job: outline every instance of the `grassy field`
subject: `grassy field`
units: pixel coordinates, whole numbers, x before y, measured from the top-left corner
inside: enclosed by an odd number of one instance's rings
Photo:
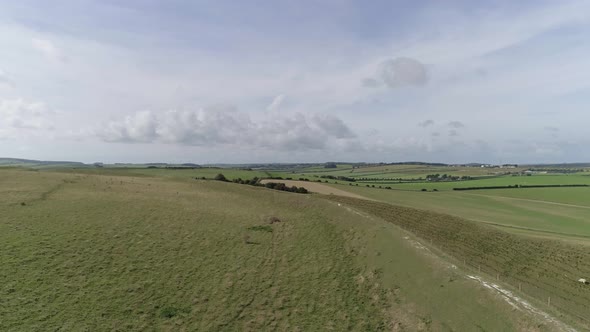
[[[495,196],[500,197],[513,198],[527,200],[533,200],[563,204],[585,206],[590,208],[590,188],[532,188],[528,189],[520,189],[516,190],[508,189],[482,190],[476,192],[472,192],[469,194],[478,195]]]
[[[246,179],[250,179],[256,177],[262,178],[271,176],[269,172],[260,170],[252,170],[232,168],[199,168],[173,169],[161,167],[159,168],[135,167],[117,167],[115,168],[64,168],[56,169],[57,171],[76,174],[114,175],[112,176],[158,177],[173,178],[185,180],[204,177],[208,179],[213,179],[216,175],[221,173],[231,180],[239,178]]]
[[[471,176],[475,177],[496,175],[500,173],[509,172],[518,172],[525,168],[508,169],[490,168],[438,166],[401,164],[397,165],[356,166],[345,164],[338,164],[336,169],[331,169],[318,166],[296,169],[289,171],[283,171],[283,173],[287,173],[291,172],[300,176],[314,177],[316,175],[326,175],[345,176],[355,178],[399,178],[406,179],[424,177],[430,174],[446,174],[456,176]]]
[[[491,178],[485,178],[463,181],[427,182],[428,181],[416,182],[382,181],[378,180],[372,181],[362,181],[350,182],[338,180],[328,180],[329,183],[333,183],[346,184],[351,183],[356,186],[380,186],[384,187],[388,186],[393,189],[411,191],[419,191],[423,189],[431,191],[435,189],[439,191],[448,191],[454,188],[477,187],[525,185],[559,185],[582,184],[590,185],[590,176],[575,174],[571,175],[545,175],[523,176],[499,176]],[[311,180],[317,180],[317,178],[311,177],[307,177]],[[320,179],[324,181],[327,179]]]
[[[588,315],[590,306],[590,286],[579,283],[578,279],[582,276],[590,275],[590,253],[587,246],[569,244],[561,241],[541,239],[534,239],[518,236],[476,223],[431,212],[393,206],[385,203],[340,196],[327,196],[332,200],[354,207],[407,229],[424,240],[428,241],[456,259],[461,264],[479,272],[483,271],[517,288],[519,292],[535,298],[539,301],[548,301],[556,309],[577,321],[585,330],[590,329],[590,319]]]
[[[464,181],[434,182],[424,182],[402,183],[387,181],[373,181],[369,184],[384,185],[390,186],[395,189],[412,190],[419,190],[424,189],[431,190],[435,189],[440,190],[452,190],[453,188],[476,187],[497,186],[520,185],[537,185],[578,184],[590,184],[590,176],[580,175],[575,174],[573,175],[544,175],[522,176],[504,176],[474,180]],[[369,182],[359,182],[359,185],[367,184]]]
[[[562,237],[590,238],[589,218],[590,214],[590,187],[572,188],[530,188],[465,191],[452,191],[454,187],[482,186],[558,184],[590,184],[590,176],[580,173],[574,174],[519,176],[505,176],[467,181],[420,183],[364,183],[327,180],[334,190],[344,190],[364,197],[400,205],[450,214],[506,228],[510,231],[530,231],[539,235],[547,236],[551,234]],[[345,164],[336,169],[326,169],[318,166],[305,168],[308,173],[301,174],[272,170],[255,170],[224,168],[170,169],[162,168],[110,168],[62,169],[63,172],[75,173],[164,178],[168,178],[180,181],[204,177],[210,179],[221,172],[229,179],[250,179],[254,177],[262,178],[271,176],[297,179],[301,177],[316,181],[318,174],[344,174],[353,170],[352,165]],[[414,165],[386,165],[382,166],[366,167],[370,172],[391,170],[402,171],[414,170],[431,174],[436,172],[441,167]],[[456,169],[477,172],[488,169],[474,167],[465,167]],[[301,183],[300,186],[314,186],[310,183]],[[364,170],[363,166],[354,170]],[[422,192],[425,188],[429,193]],[[385,187],[393,188],[388,191]]]
[[[452,330],[469,331],[552,330],[552,325],[526,316],[507,305],[504,300],[469,280],[438,257],[427,255],[410,240],[413,236],[392,223],[347,209],[313,195],[301,195],[236,184],[177,177],[114,175],[108,170],[85,172],[42,172],[0,169],[0,331],[76,330],[168,330],[252,331],[269,330],[296,331],[333,330]],[[270,215],[279,218],[280,222],[268,223]]]
[[[459,192],[455,191],[426,192],[414,191],[402,191],[330,184],[330,186],[372,199],[398,205],[453,215],[502,227],[509,231],[513,229],[528,230],[534,233],[562,235],[590,240],[590,208],[584,198],[590,199],[590,188],[546,188],[491,190],[483,190]],[[505,191],[519,197],[501,196]]]

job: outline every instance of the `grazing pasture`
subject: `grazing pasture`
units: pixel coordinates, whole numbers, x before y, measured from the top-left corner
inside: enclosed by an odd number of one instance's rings
[[[590,291],[585,279],[581,283],[579,277],[590,275],[590,252],[587,246],[546,239],[534,239],[523,237],[465,220],[431,212],[395,206],[385,203],[338,196],[328,196],[331,200],[354,207],[400,226],[416,235],[426,242],[430,242],[465,266],[479,272],[484,271],[489,275],[495,276],[497,281],[503,280],[521,293],[536,299],[540,303],[545,301],[560,312],[559,316],[568,316],[586,329],[590,329],[590,316],[588,316],[590,305]]]
[[[316,195],[302,195],[237,184],[180,177],[137,176],[133,173],[114,173],[110,170],[49,172],[5,169],[0,174],[0,331],[54,330],[158,330],[243,331],[376,330],[553,330],[554,324],[514,310],[500,297],[475,283],[443,259],[417,245],[412,234],[385,220],[327,201]]]
[[[567,236],[590,241],[590,209],[584,197],[590,199],[590,188],[540,188],[495,190],[423,192],[415,191],[403,191],[330,184],[330,186],[351,192],[368,198],[393,204],[438,212],[456,216],[501,227],[508,231],[517,230],[527,230],[531,234]],[[500,196],[504,193],[514,193],[514,196]],[[563,195],[554,194],[555,190]]]

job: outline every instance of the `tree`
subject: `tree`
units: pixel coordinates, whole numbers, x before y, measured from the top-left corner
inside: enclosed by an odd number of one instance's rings
[[[326,164],[325,162],[324,168],[337,168],[337,164],[333,162],[327,162]]]
[[[214,177],[214,180],[226,182],[228,181],[224,175],[220,173],[218,174]]]
[[[298,193],[307,194],[308,192],[308,190],[307,189],[303,187],[298,187],[300,188],[297,188],[296,192]]]

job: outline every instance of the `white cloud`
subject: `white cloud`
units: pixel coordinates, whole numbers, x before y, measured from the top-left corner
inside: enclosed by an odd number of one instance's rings
[[[457,129],[465,127],[465,126],[462,122],[458,121],[450,121],[448,124],[449,127]]]
[[[4,85],[9,87],[12,88],[14,87],[14,83],[13,81],[6,72],[1,69],[0,70],[0,86]]]
[[[423,64],[415,59],[406,57],[399,57],[394,59],[390,59],[382,62],[378,67],[376,78],[368,78],[363,80],[362,82],[364,86],[373,87],[383,84],[390,88],[394,88],[406,86],[421,86],[426,84],[428,80],[428,76],[426,68]]]
[[[152,142],[158,135],[156,132],[156,125],[157,119],[150,111],[142,111],[126,117],[122,120],[117,122],[111,122],[104,128],[103,137],[106,141],[113,142],[123,141],[134,142]]]
[[[429,119],[424,121],[423,121],[418,124],[418,126],[422,127],[426,127],[434,125],[434,121]]]
[[[377,80],[374,78],[364,78],[361,82],[361,84],[362,86],[371,88],[378,87],[381,85],[381,82]]]
[[[48,130],[53,129],[53,125],[50,119],[54,114],[44,103],[38,102],[31,102],[21,99],[13,99],[9,100],[0,100],[0,128],[17,129],[33,129]]]
[[[322,149],[333,143],[342,143],[356,137],[350,128],[339,118],[329,115],[319,115],[309,116],[299,113],[292,115],[282,115],[271,118],[265,121],[255,122],[245,113],[238,112],[234,107],[226,106],[204,108],[196,111],[182,111],[172,110],[161,113],[155,113],[148,111],[139,112],[119,120],[110,122],[97,131],[98,137],[107,142],[163,143],[200,146],[236,146],[248,148],[259,148],[284,149],[292,151]]]
[[[273,112],[273,111],[277,111],[281,106],[283,104],[286,97],[284,94],[280,94],[276,96],[271,103],[271,104],[268,105],[267,110]]]
[[[362,12],[353,10],[334,25],[334,38],[318,38],[322,43],[313,44],[290,29],[281,32],[281,39],[290,42],[280,46],[257,29],[245,31],[232,20],[220,24],[220,30],[211,30],[210,40],[199,34],[199,20],[178,17],[174,21],[146,8],[146,16],[160,19],[169,28],[162,34],[154,29],[153,20],[133,22],[133,29],[117,24],[107,33],[79,20],[79,12],[49,14],[41,9],[27,21],[46,23],[29,27],[24,23],[0,23],[0,38],[4,43],[0,58],[0,65],[9,72],[0,71],[0,97],[30,96],[67,112],[54,133],[68,137],[84,137],[88,132],[77,130],[116,118],[98,131],[104,141],[157,143],[134,147],[147,151],[185,156],[209,144],[235,146],[213,150],[215,161],[240,161],[235,151],[255,147],[300,149],[300,154],[284,153],[305,162],[313,157],[358,160],[376,158],[393,160],[409,158],[452,161],[454,156],[468,156],[469,161],[492,157],[476,146],[460,155],[436,153],[436,145],[449,141],[472,141],[481,137],[494,147],[499,147],[504,139],[521,138],[529,142],[557,137],[576,141],[586,138],[588,79],[590,47],[583,42],[590,28],[590,2],[574,0],[564,1],[522,6],[516,11],[512,5],[499,4],[476,10],[467,9],[462,4],[450,5],[431,4],[403,13],[409,20],[397,20],[376,16],[368,23],[375,33],[373,39],[350,33],[346,28],[361,28],[354,24]],[[12,136],[20,126],[20,137],[33,135],[32,128],[47,127],[50,116],[3,115],[0,119],[0,137]],[[142,112],[125,117],[126,111],[213,104],[228,99],[250,115],[208,109],[199,111]],[[105,142],[96,142],[100,148],[80,147],[72,156],[103,152]],[[589,158],[586,150],[565,150],[567,159]],[[95,18],[110,24],[121,21],[110,10]],[[324,12],[308,13],[319,20],[316,27],[326,27]],[[264,32],[274,28],[273,20],[260,19]],[[70,61],[66,67],[46,64],[75,58],[85,61]],[[354,152],[338,154],[329,151],[343,146]],[[449,124],[450,119],[460,119],[469,126],[467,131],[461,123]],[[237,38],[231,31],[241,31],[251,38]],[[51,21],[60,21],[60,30],[51,29]],[[559,132],[542,128],[547,124],[561,128]],[[0,16],[12,17],[7,4]],[[338,116],[327,120],[328,115],[315,116],[311,111]],[[245,154],[254,160],[264,154]],[[515,157],[525,159],[527,154],[518,152]],[[125,150],[122,144],[109,148]],[[291,110],[300,110],[303,114],[293,115]],[[105,9],[94,2],[90,7]],[[270,153],[269,161],[280,154]],[[12,143],[0,147],[6,151]],[[532,151],[550,151],[543,147]],[[219,44],[219,40],[236,41]]]
[[[340,119],[332,115],[317,115],[313,117],[313,121],[322,129],[329,135],[339,139],[348,138],[355,138],[356,136],[348,126]]]
[[[67,57],[63,54],[62,50],[55,45],[51,40],[45,39],[33,38],[31,41],[33,48],[39,51],[45,56],[50,59],[54,61],[65,62],[67,61]]]

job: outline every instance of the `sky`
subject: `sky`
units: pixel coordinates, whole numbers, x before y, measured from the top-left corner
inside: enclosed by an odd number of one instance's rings
[[[0,2],[0,157],[98,162],[240,163],[354,161],[379,162],[423,161],[453,163],[548,163],[590,162],[590,1],[403,1],[381,0],[254,1],[114,0],[42,1],[22,0]]]

